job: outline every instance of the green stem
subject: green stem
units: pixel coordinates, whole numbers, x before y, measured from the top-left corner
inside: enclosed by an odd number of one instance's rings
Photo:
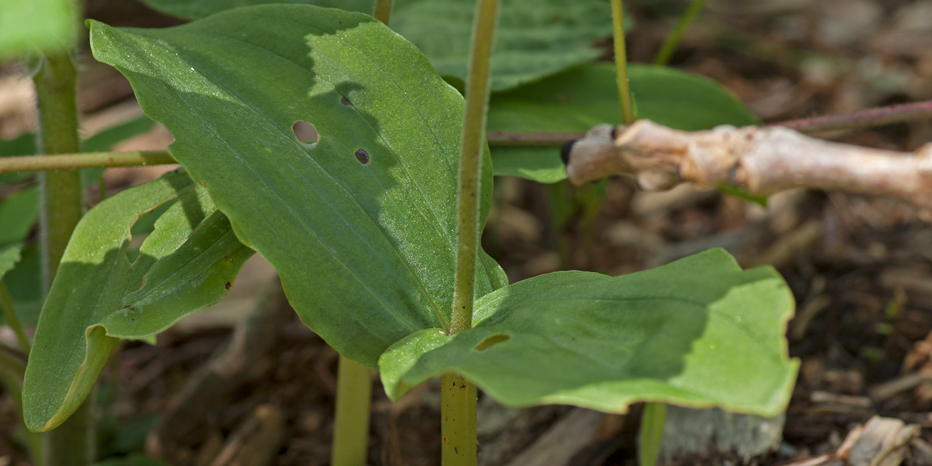
[[[624,124],[629,124],[634,121],[634,117],[632,109],[627,72],[626,59],[626,51],[623,20],[623,7],[622,0],[611,0],[613,23],[614,45],[615,59],[617,74],[618,91],[621,102],[622,115]]]
[[[466,379],[456,374],[446,373],[441,376],[441,411],[442,459],[442,466],[475,466],[477,462],[476,414],[477,396],[477,390],[475,385]]]
[[[372,373],[371,369],[341,355],[339,359],[334,434],[332,445],[331,466],[364,466],[367,461],[372,378]]]
[[[392,0],[376,0],[373,16],[378,20],[387,26],[389,22],[392,6]]]
[[[79,152],[78,119],[76,96],[76,79],[77,71],[72,53],[62,53],[44,57],[41,68],[34,78],[38,102],[39,126],[38,149],[40,153],[53,154],[70,154]],[[48,171],[39,176],[42,190],[42,206],[40,220],[40,232],[42,248],[43,278],[47,291],[56,274],[67,243],[82,214],[83,202],[80,171]],[[87,400],[64,424],[44,435],[44,454],[45,466],[78,466],[90,464],[93,456],[93,430],[90,426],[89,407],[92,397]]]
[[[13,305],[12,299],[4,282],[0,278],[0,305],[3,309],[3,314],[7,324],[14,332],[16,336],[21,349],[27,356],[30,352],[30,342],[24,331],[21,323]]]
[[[642,413],[639,436],[638,461],[639,466],[652,466],[656,465],[658,457],[660,445],[662,439],[666,413],[666,406],[664,403],[652,402],[647,402]]]
[[[138,166],[173,164],[178,164],[167,151],[148,151],[144,152],[108,152],[86,153],[72,153],[53,155],[10,157],[0,158],[0,174],[18,172],[60,170],[69,170],[90,168]]]
[[[486,113],[488,102],[491,65],[490,61],[499,6],[499,0],[479,0],[474,27],[471,58],[466,90],[466,100],[459,172],[457,206],[457,247],[455,277],[450,335],[471,328],[472,320],[480,227],[480,182]],[[454,374],[443,374],[441,397],[442,466],[475,466],[477,461],[476,412],[477,391],[474,384],[462,377]]]
[[[707,2],[707,0],[694,0],[679,20],[674,30],[666,39],[660,50],[655,57],[653,63],[657,65],[666,65],[669,61],[672,55],[682,38],[688,28],[694,21],[697,16]]]
[[[0,372],[4,372],[12,374],[21,379],[23,378],[25,371],[25,364],[19,359],[10,356],[0,351]]]

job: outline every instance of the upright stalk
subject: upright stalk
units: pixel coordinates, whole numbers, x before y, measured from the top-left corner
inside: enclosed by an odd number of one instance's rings
[[[678,22],[674,30],[667,37],[664,43],[654,59],[654,64],[659,65],[666,65],[687,30],[707,2],[707,0],[694,0]]]
[[[489,91],[490,61],[499,4],[498,0],[479,0],[473,35],[470,72],[467,82],[465,112],[459,172],[457,206],[457,248],[454,291],[450,335],[471,328],[480,227],[480,180],[485,122]],[[473,383],[455,374],[444,374],[441,378],[442,387],[441,404],[442,466],[474,466],[477,461],[476,420],[476,388]]]
[[[371,369],[359,363],[340,355],[339,359],[334,434],[332,445],[331,466],[364,466],[367,461],[372,379]]]
[[[392,7],[392,0],[376,0],[373,16],[378,20],[387,26],[388,25]]]
[[[51,154],[74,153],[79,152],[78,119],[76,96],[76,69],[73,54],[65,52],[44,57],[41,68],[34,78],[37,95],[39,115],[39,129],[37,146],[40,153]],[[67,243],[82,214],[83,202],[80,175],[79,171],[49,171],[40,175],[40,184],[42,191],[40,230],[44,284],[47,291],[57,272]],[[44,458],[46,466],[74,466],[90,464],[93,456],[93,431],[89,423],[87,402],[62,425],[44,436],[45,444]]]
[[[626,50],[623,21],[623,7],[622,0],[611,0],[613,23],[614,49],[617,74],[618,91],[621,103],[622,116],[624,124],[629,124],[634,121],[634,117],[631,102],[626,63]]]
[[[614,33],[615,58],[618,75],[618,85],[622,111],[623,123],[629,125],[634,122],[630,93],[628,84],[623,22],[623,9],[622,0],[611,0],[613,17]],[[662,428],[665,419],[666,407],[661,403],[647,402],[641,421],[642,444],[639,453],[639,463],[643,466],[653,466],[656,462],[657,456],[662,435]],[[659,434],[657,428],[658,424],[660,427]]]
[[[15,309],[12,299],[1,277],[0,279],[0,307],[2,307],[4,317],[8,326],[13,330],[17,338],[20,348],[26,356],[29,354],[31,347],[29,340],[26,335]]]

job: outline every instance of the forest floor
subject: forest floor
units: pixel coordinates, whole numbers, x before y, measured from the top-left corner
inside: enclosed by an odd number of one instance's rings
[[[615,178],[604,184],[604,198],[594,214],[587,214],[578,192],[563,184],[555,188],[518,179],[497,179],[495,204],[482,244],[502,264],[512,281],[566,268],[590,270],[616,275],[651,268],[714,246],[726,248],[746,267],[765,264],[776,266],[795,294],[798,312],[787,328],[790,356],[801,360],[801,369],[776,450],[748,459],[732,452],[688,456],[681,463],[783,465],[836,451],[852,429],[877,415],[917,425],[922,429],[903,464],[930,464],[932,437],[932,233],[927,216],[896,200],[816,190],[797,190],[771,196],[768,209],[720,193],[684,186],[665,193],[640,193],[629,179]],[[329,463],[337,354],[298,321],[281,300],[262,291],[275,284],[274,269],[254,257],[225,301],[161,334],[156,345],[125,344],[106,371],[100,387],[100,453],[106,457],[146,452],[178,465],[226,465],[264,448],[249,440],[260,433],[273,458],[271,465],[324,465]],[[687,34],[670,65],[710,77],[730,90],[765,122],[847,112],[884,105],[932,99],[932,2],[896,0],[712,0]],[[557,406],[510,411],[482,396],[479,423],[482,465],[634,465],[637,409],[622,417]],[[389,466],[439,465],[439,396],[436,384],[428,384],[392,404],[374,375],[370,464]],[[266,331],[269,344],[244,357],[247,366],[209,402],[183,413],[172,407],[197,374],[226,347],[234,330],[257,307],[275,305],[283,324]],[[141,115],[126,81],[114,70],[95,62],[84,52],[80,99],[88,134]],[[631,62],[649,62],[671,28],[682,3],[641,1],[629,6],[637,22],[628,39]],[[0,137],[10,138],[35,128],[30,80],[21,79],[17,66],[0,67]],[[818,136],[841,142],[908,152],[932,139],[932,122],[919,121]],[[160,26],[177,23],[137,7],[117,7],[121,2],[91,1],[89,14],[112,24]],[[7,394],[0,396],[0,465],[29,465],[18,441],[15,407]],[[104,174],[109,193],[150,180],[173,166],[110,169]],[[120,145],[119,150],[163,150],[173,139],[162,126]],[[557,221],[550,207],[562,195],[571,213]],[[95,188],[88,192],[89,205],[100,197]],[[567,456],[552,456],[554,441]],[[166,435],[158,442],[151,433],[154,429]],[[606,57],[610,58],[610,39],[605,39]]]

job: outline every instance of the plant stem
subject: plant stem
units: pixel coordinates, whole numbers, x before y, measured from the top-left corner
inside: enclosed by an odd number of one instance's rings
[[[451,373],[441,375],[441,408],[442,466],[475,466],[477,462],[476,416],[477,390],[475,385],[461,376]]]
[[[780,126],[790,128],[805,133],[809,133],[836,130],[862,128],[919,119],[926,119],[932,117],[932,101],[923,101],[858,111],[849,114],[831,115],[793,120],[765,125],[763,126]]]
[[[672,55],[687,29],[692,23],[707,2],[707,0],[694,0],[679,20],[674,30],[667,37],[664,43],[652,62],[657,65],[666,65],[669,61]]]
[[[108,152],[86,153],[70,153],[54,155],[11,157],[0,158],[0,174],[18,172],[60,170],[69,170],[89,168],[137,166],[172,164],[178,164],[167,151],[147,151],[143,152]]]
[[[534,131],[519,132],[517,131],[491,131],[486,133],[486,139],[491,147],[527,147],[540,146],[547,147],[549,146],[558,147],[568,142],[580,139],[586,135],[582,132],[556,132]]]
[[[623,7],[622,0],[611,0],[613,23],[614,46],[615,60],[617,72],[618,91],[621,102],[622,115],[624,124],[629,124],[634,121],[627,74],[626,57],[626,51],[623,20]]]
[[[7,324],[14,332],[17,338],[19,344],[24,354],[28,355],[30,351],[30,342],[23,329],[22,325],[16,312],[10,295],[2,279],[0,279],[0,305],[3,309],[3,314]]]
[[[72,53],[65,52],[44,57],[40,70],[34,77],[39,111],[39,133],[37,145],[39,151],[48,154],[66,154],[79,152],[78,119],[76,96],[76,79],[77,71]],[[47,171],[40,176],[40,184],[42,191],[42,206],[40,220],[40,232],[42,249],[43,277],[46,291],[48,290],[56,274],[67,243],[82,214],[83,205],[80,175],[79,171]],[[89,406],[92,396],[64,424],[44,435],[44,454],[45,466],[77,466],[90,464],[93,456],[93,430],[90,426]]]
[[[480,180],[485,122],[489,90],[490,70],[490,60],[499,2],[495,0],[479,0],[473,39],[473,46],[467,87],[464,124],[459,172],[459,181],[457,205],[457,247],[454,294],[450,335],[471,328],[479,234]]]
[[[652,466],[656,465],[658,457],[660,444],[663,436],[663,430],[666,414],[666,406],[664,403],[652,402],[647,402],[643,411],[639,432],[638,462],[639,466]]]
[[[457,201],[457,247],[455,277],[450,335],[471,328],[474,301],[476,265],[480,230],[480,182],[486,114],[488,102],[491,65],[490,61],[499,6],[499,0],[478,0],[472,43],[471,59],[467,84],[463,134],[462,138]],[[475,466],[477,461],[476,416],[477,391],[473,383],[455,374],[443,374],[442,378],[441,405],[442,466]]]
[[[373,16],[378,20],[387,26],[388,25],[392,7],[392,0],[376,0]]]
[[[0,352],[0,372],[4,372],[12,374],[21,379],[22,379],[25,372],[25,364],[21,361],[2,352]]]
[[[334,433],[332,445],[331,466],[364,466],[367,461],[372,378],[371,369],[340,354],[339,360]]]

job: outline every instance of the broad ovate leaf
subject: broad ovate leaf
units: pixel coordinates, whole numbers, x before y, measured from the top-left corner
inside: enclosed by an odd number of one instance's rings
[[[594,42],[612,36],[611,7],[603,0],[508,0],[501,4],[492,63],[491,90],[502,91],[516,87],[594,60],[605,52],[593,46]],[[430,60],[440,74],[464,82],[467,78],[473,20],[476,7],[475,2],[458,0],[394,0],[390,26],[420,49]],[[215,13],[244,6],[277,3],[305,4],[371,14],[375,4],[370,0],[143,0],[147,4],[165,13],[188,19],[199,19]],[[626,31],[634,24],[626,20]]]
[[[254,253],[236,239],[227,220],[213,205],[204,188],[194,183],[184,172],[176,171],[144,185],[127,190],[100,203],[83,218],[75,229],[40,315],[24,381],[24,419],[29,430],[42,431],[54,428],[74,412],[90,391],[110,354],[121,338],[140,339],[150,337],[190,313],[220,300],[226,293],[244,261]],[[138,219],[159,206],[174,202],[157,221],[155,229],[142,244],[137,258],[131,262],[126,256],[132,237],[130,229]]]
[[[95,57],[118,68],[129,79],[145,112],[170,130],[176,141],[169,149],[197,181],[207,187],[218,207],[228,216],[239,239],[262,254],[278,271],[290,302],[305,323],[344,355],[373,367],[387,346],[421,329],[448,326],[451,311],[455,252],[456,181],[463,108],[463,98],[437,75],[426,58],[411,44],[368,15],[302,5],[266,5],[225,11],[180,27],[159,30],[114,28],[92,22],[91,41]],[[507,283],[502,269],[482,252],[477,279],[477,298]],[[300,120],[314,124],[320,139],[308,145],[297,140],[291,127]],[[487,152],[482,180],[482,219],[487,215],[491,196],[491,169]]]
[[[731,410],[773,416],[788,404],[799,361],[789,360],[783,332],[794,305],[792,296],[782,278],[769,266],[742,271],[731,256],[717,248],[649,271],[616,277],[587,272],[557,272],[512,284],[478,300],[475,327],[448,338],[438,329],[425,329],[393,345],[380,359],[382,382],[392,400],[432,377],[451,371],[465,376],[501,403],[518,407],[553,403],[570,404],[611,412],[624,412],[629,404],[639,401],[657,401],[695,407],[719,406]]]
[[[31,53],[37,50],[45,52],[54,52],[68,49],[74,42],[77,23],[75,15],[76,3],[71,0],[4,0],[0,8],[0,60],[13,56]]]
[[[15,264],[20,260],[21,256],[22,244],[11,244],[1,247],[0,248],[0,279],[2,279],[5,274],[14,268]]]
[[[601,123],[621,124],[622,120],[619,103],[615,68],[609,62],[584,66],[505,93],[493,94],[490,104],[487,127],[489,131],[535,131],[584,132]],[[688,131],[707,129],[723,124],[742,126],[758,124],[759,120],[723,87],[707,78],[673,68],[649,65],[630,64],[628,70],[631,91],[636,101],[638,118],[651,120],[673,128]],[[523,177],[544,183],[553,183],[566,178],[558,147],[498,147],[493,149],[494,174]]]

